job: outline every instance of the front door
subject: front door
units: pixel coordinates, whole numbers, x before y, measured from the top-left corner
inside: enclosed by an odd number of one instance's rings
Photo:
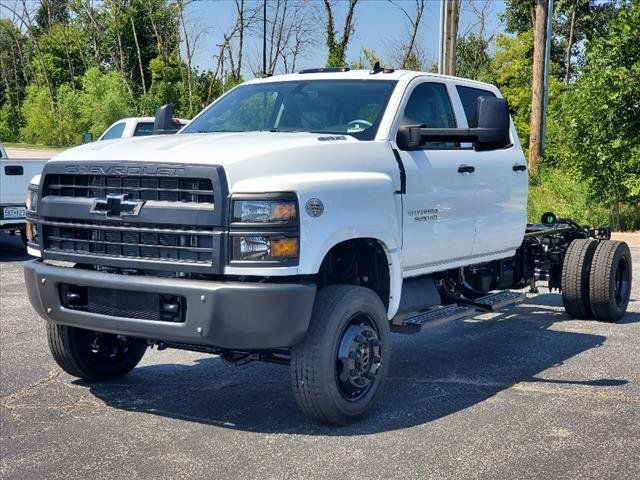
[[[477,212],[474,150],[463,149],[456,143],[429,142],[421,150],[399,151],[406,173],[406,193],[403,200],[403,266],[406,276],[416,275],[431,270],[438,270],[438,265],[453,262],[472,256],[475,232],[475,217]],[[418,124],[433,128],[456,128],[457,124],[447,88],[443,83],[424,81],[415,86],[406,104],[401,124]]]

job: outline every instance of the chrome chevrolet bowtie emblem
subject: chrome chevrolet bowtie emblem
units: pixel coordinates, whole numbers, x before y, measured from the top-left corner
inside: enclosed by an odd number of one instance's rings
[[[135,216],[139,214],[144,201],[140,200],[129,200],[127,194],[108,194],[105,199],[95,199],[89,213],[105,215],[108,218],[119,219],[123,219],[124,216]]]

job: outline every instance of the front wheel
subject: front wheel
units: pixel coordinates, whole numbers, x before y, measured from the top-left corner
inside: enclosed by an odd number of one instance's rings
[[[70,375],[91,381],[102,381],[114,379],[124,376],[136,366],[142,358],[147,348],[146,340],[133,338],[81,329],[47,322],[47,333],[49,346],[54,359],[59,366]]]
[[[293,390],[298,406],[307,417],[320,422],[344,425],[351,423],[371,409],[381,389],[387,375],[390,353],[390,337],[386,309],[378,296],[371,290],[363,287],[348,285],[333,285],[323,289],[317,295],[309,328],[304,341],[293,349],[291,356],[291,378]]]

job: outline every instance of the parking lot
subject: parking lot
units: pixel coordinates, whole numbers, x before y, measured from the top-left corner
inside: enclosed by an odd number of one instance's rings
[[[0,475],[3,479],[26,478],[340,478],[498,478],[503,479],[554,478],[640,479],[640,282],[635,283],[628,315],[618,324],[571,320],[563,311],[560,296],[542,291],[523,304],[497,315],[456,322],[412,336],[394,335],[389,381],[376,411],[357,425],[341,428],[310,424],[297,412],[286,367],[255,363],[240,367],[227,366],[219,357],[180,351],[149,351],[138,368],[121,381],[94,385],[75,379],[60,371],[48,353],[43,323],[28,303],[22,273],[23,254],[19,238],[0,233],[1,300],[0,389],[1,424]],[[640,248],[633,247],[634,269],[640,275]]]

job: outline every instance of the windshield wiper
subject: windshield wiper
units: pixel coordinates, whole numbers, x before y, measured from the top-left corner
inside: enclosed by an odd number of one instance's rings
[[[285,130],[277,128],[272,128],[268,130],[262,130],[264,131],[268,131],[272,133],[297,133],[306,132],[308,131],[302,130],[295,130],[285,129]]]

